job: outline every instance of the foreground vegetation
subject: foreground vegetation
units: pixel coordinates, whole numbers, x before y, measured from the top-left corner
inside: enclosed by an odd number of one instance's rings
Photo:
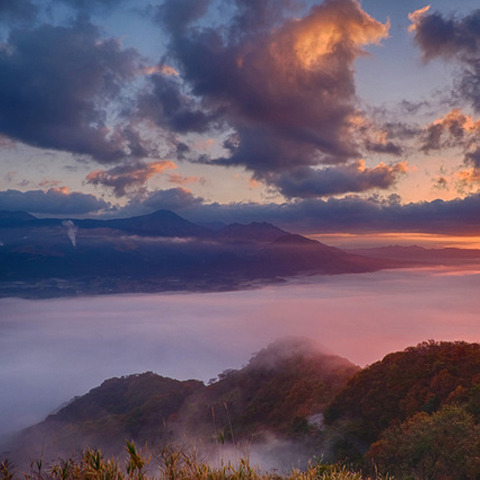
[[[45,466],[41,460],[32,462],[30,473],[21,475],[16,472],[14,467],[8,461],[0,462],[0,480],[14,480],[22,478],[29,480],[394,480],[388,476],[364,476],[343,466],[335,465],[312,464],[304,471],[294,469],[289,473],[281,475],[275,472],[262,472],[245,460],[241,460],[238,464],[226,463],[218,467],[213,467],[180,450],[165,449],[155,461],[145,452],[139,452],[133,443],[127,442],[127,459],[124,466],[113,459],[104,458],[100,451],[87,449],[78,457],[60,461],[50,466]]]

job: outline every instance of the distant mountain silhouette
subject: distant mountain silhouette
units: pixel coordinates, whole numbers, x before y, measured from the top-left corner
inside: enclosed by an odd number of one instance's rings
[[[117,219],[39,219],[19,211],[4,216],[8,222],[0,225],[0,261],[2,265],[2,276],[0,280],[0,296],[15,296],[42,297],[127,292],[149,292],[179,290],[212,291],[244,288],[254,281],[278,281],[296,274],[335,274],[373,271],[389,266],[389,262],[350,254],[299,235],[289,233],[269,223],[232,224],[215,231],[188,221],[168,210],[160,210],[148,215]]]
[[[126,218],[103,220],[79,220],[75,222],[80,228],[111,228],[138,235],[145,235],[169,237],[204,237],[209,235],[210,231],[206,228],[197,225],[188,221],[171,211],[167,210],[159,210],[150,214]]]
[[[23,211],[10,211],[0,210],[0,227],[8,227],[15,226],[21,223],[31,221],[37,220],[35,216],[29,214]]]
[[[280,275],[282,271],[334,274],[345,273],[358,273],[376,270],[387,267],[387,262],[375,259],[371,259],[357,255],[349,254],[342,250],[337,248],[328,246],[322,243],[297,234],[288,234],[278,238],[270,245],[264,248],[263,261],[271,265],[277,267]]]
[[[364,248],[352,250],[348,250],[348,252],[366,257],[387,260],[391,260],[395,262],[403,262],[404,266],[406,263],[413,265],[442,264],[446,265],[453,264],[457,264],[480,259],[480,250],[476,249],[442,248],[426,248],[416,245],[408,246],[390,245],[390,246],[371,248]]]

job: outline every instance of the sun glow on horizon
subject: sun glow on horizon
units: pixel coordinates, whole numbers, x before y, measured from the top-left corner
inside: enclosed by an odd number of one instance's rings
[[[305,235],[313,239],[324,243],[342,248],[370,248],[393,245],[408,246],[416,245],[426,248],[449,248],[480,249],[480,236],[441,235],[439,234],[417,233],[383,232],[385,233],[365,233],[367,234],[343,233],[309,234]]]

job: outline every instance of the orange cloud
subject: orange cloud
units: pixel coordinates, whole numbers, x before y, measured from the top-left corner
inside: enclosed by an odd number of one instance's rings
[[[61,186],[63,187],[58,187],[50,188],[49,191],[52,192],[59,193],[63,195],[68,195],[69,193],[69,188],[65,186]]]
[[[412,23],[413,24],[409,26],[408,30],[409,32],[413,32],[417,30],[419,24],[423,16],[428,12],[431,7],[430,5],[429,5],[408,14],[408,18]]]
[[[170,76],[178,76],[179,72],[177,71],[172,67],[168,65],[164,64],[160,65],[156,65],[143,67],[141,71],[141,72],[146,75],[163,74],[161,75]]]
[[[476,184],[480,183],[480,171],[479,169],[471,168],[473,169],[459,171],[456,175],[458,179],[464,186],[472,184]]]
[[[472,118],[474,117],[462,113],[461,109],[453,109],[443,117],[438,119],[434,120],[433,125],[441,125],[451,130],[455,130],[460,129],[467,133],[480,133],[480,119],[476,121]]]
[[[258,188],[260,186],[260,182],[254,178],[250,178],[249,183],[249,188],[252,189]]]
[[[353,2],[357,7],[354,11],[350,5],[343,8],[341,4],[335,9],[318,8],[313,14],[299,21],[290,23],[286,29],[287,35],[292,37],[293,43],[293,49],[301,65],[307,69],[312,69],[319,65],[325,57],[336,52],[339,46],[347,44],[358,53],[362,46],[373,43],[379,43],[382,39],[387,38],[390,26],[389,20],[383,24],[364,12],[358,2]]]
[[[149,178],[166,170],[176,169],[177,165],[174,162],[167,160],[147,163],[143,162],[137,162],[133,164],[128,164],[115,167],[109,170],[95,170],[89,173],[86,178],[86,182],[95,185],[101,185],[113,188],[114,194],[118,197],[126,195],[128,190],[134,189],[143,186]]]
[[[172,183],[180,185],[186,185],[192,183],[197,183],[197,182],[201,183],[205,181],[206,180],[202,177],[188,176],[184,176],[177,174],[170,174],[169,177],[169,182]]]

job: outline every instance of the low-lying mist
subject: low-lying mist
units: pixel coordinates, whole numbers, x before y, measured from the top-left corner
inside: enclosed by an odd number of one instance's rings
[[[328,351],[345,357],[362,366],[381,359],[385,354],[428,339],[480,341],[480,323],[478,319],[478,270],[462,271],[438,268],[386,271],[370,274],[319,277],[293,281],[286,285],[265,287],[254,290],[223,293],[185,294],[124,295],[45,300],[1,299],[0,307],[0,435],[33,424],[74,396],[83,394],[109,377],[149,371],[180,379],[196,378],[206,381],[228,368],[237,368],[247,363],[252,354],[277,338],[291,334],[312,338]]]

